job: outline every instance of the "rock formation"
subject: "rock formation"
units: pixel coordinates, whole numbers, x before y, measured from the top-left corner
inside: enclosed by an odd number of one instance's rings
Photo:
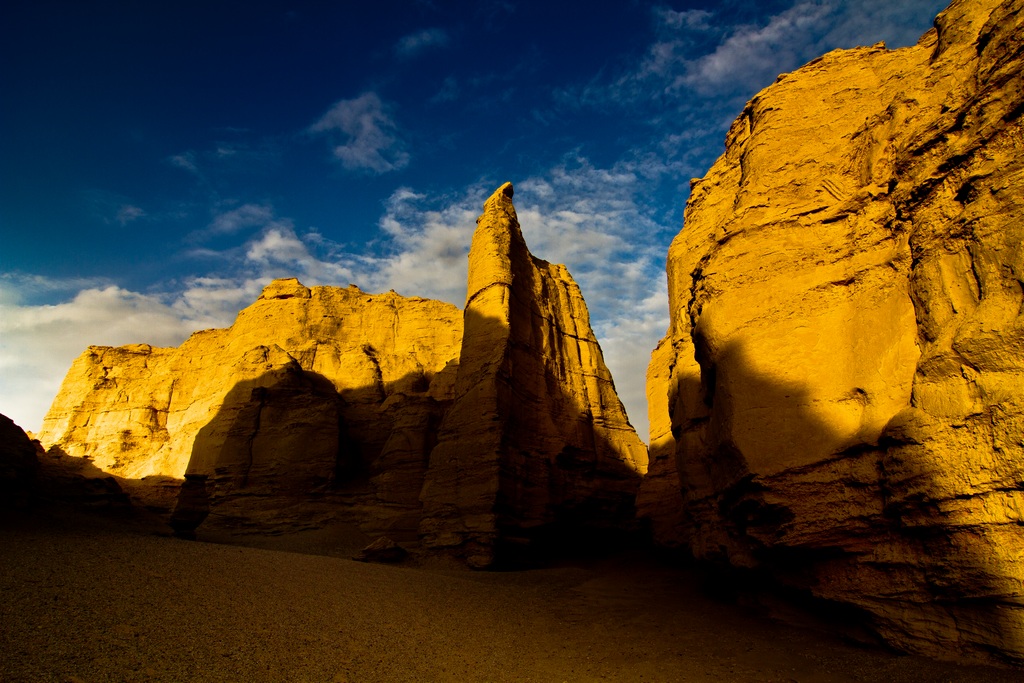
[[[28,507],[36,496],[37,488],[37,473],[39,465],[35,446],[25,432],[7,416],[0,414],[0,509],[10,508],[21,509]]]
[[[177,534],[191,538],[201,524],[251,531],[285,530],[319,525],[341,516],[360,525],[362,531],[408,545],[423,539],[427,547],[453,550],[478,567],[491,566],[503,541],[521,546],[566,529],[625,529],[633,523],[636,492],[648,451],[629,424],[590,326],[582,295],[564,267],[533,258],[525,246],[511,202],[512,185],[505,185],[487,203],[471,248],[467,311],[443,303],[388,294],[369,296],[357,288],[305,287],[293,279],[273,281],[230,328],[196,333],[177,348],[91,347],[76,360],[44,422],[41,440],[119,476],[148,507],[164,510]],[[172,477],[176,502],[166,502],[162,478]]]
[[[502,555],[498,544],[533,541],[540,532],[564,526],[622,527],[632,518],[636,488],[647,463],[647,450],[630,426],[593,332],[581,293],[565,267],[532,257],[523,239],[512,202],[513,186],[507,182],[487,200],[475,232],[470,253],[464,338],[455,387],[455,400],[442,425],[423,489],[424,519],[420,528],[428,547],[458,548],[474,566],[488,566]]]
[[[239,525],[302,525],[331,511],[324,495],[341,496],[348,507],[361,507],[383,529],[396,524],[415,533],[419,494],[435,427],[452,392],[462,329],[461,312],[451,304],[394,294],[368,295],[357,288],[305,287],[293,279],[271,282],[255,303],[241,312],[231,328],[196,332],[178,348],[162,349],[146,345],[91,347],[74,362],[44,422],[40,438],[74,456],[87,456],[101,469],[128,479],[161,476],[181,479],[187,473],[207,483],[208,501],[218,520]],[[188,511],[178,510],[178,518],[190,517]],[[296,510],[284,513],[288,500]]]
[[[130,500],[114,477],[96,468],[89,459],[68,456],[58,448],[51,448],[49,452],[44,451],[41,445],[6,416],[0,414],[0,510],[11,509],[35,511],[42,507],[50,508],[54,505],[69,506],[74,510],[127,511],[131,509]]]
[[[726,152],[702,179],[694,180],[683,229],[672,244],[668,261],[671,325],[648,371],[652,407],[652,470],[638,503],[662,544],[689,546],[697,557],[768,570],[777,578],[823,599],[857,607],[892,645],[941,657],[1024,659],[1024,193],[1024,13],[1022,0],[956,0],[916,46],[889,52],[883,45],[833,52],[780,79],[751,100],[728,133]]]

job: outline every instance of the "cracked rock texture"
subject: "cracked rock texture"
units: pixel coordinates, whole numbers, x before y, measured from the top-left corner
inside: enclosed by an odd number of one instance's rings
[[[415,532],[419,494],[436,423],[453,394],[454,366],[462,336],[462,312],[450,304],[389,293],[371,296],[354,287],[305,287],[293,278],[270,283],[255,303],[242,311],[230,328],[197,332],[176,349],[146,346],[91,347],[74,362],[45,420],[39,439],[73,456],[90,458],[97,467],[128,480],[206,474],[212,518],[255,527],[310,523],[330,509],[316,506],[326,496],[366,510],[378,526],[398,525]],[[296,510],[282,514],[288,500]]]
[[[638,504],[662,544],[691,547],[695,556],[763,570],[820,598],[856,607],[889,643],[906,650],[946,657],[1024,661],[1024,256],[1024,84],[1022,0],[953,2],[916,46],[889,52],[883,45],[832,52],[777,80],[751,100],[728,133],[726,152],[702,179],[694,180],[683,229],[671,245],[668,262],[671,324],[648,369],[652,416],[652,465]]]
[[[527,545],[548,531],[564,528],[625,528],[634,516],[635,492],[647,464],[647,449],[630,426],[589,323],[589,315],[579,289],[564,266],[546,262],[531,255],[522,236],[512,200],[513,186],[507,182],[486,201],[475,232],[470,253],[464,337],[455,387],[455,400],[442,425],[423,489],[424,519],[419,528],[427,546],[458,549],[473,566],[489,566],[518,542]]]

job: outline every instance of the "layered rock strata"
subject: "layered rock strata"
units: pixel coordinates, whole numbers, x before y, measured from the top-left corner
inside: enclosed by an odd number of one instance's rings
[[[535,541],[539,533],[560,528],[623,527],[633,518],[635,491],[647,464],[647,450],[629,424],[594,335],[580,290],[564,266],[543,261],[531,255],[523,238],[512,201],[513,189],[507,182],[486,201],[474,235],[470,254],[464,338],[455,387],[455,401],[443,421],[423,489],[424,519],[419,528],[428,547],[458,549],[474,566],[487,566],[502,558],[502,547]]]
[[[671,326],[648,371],[652,416],[652,470],[639,502],[661,543],[689,546],[697,557],[764,569],[817,597],[857,607],[893,646],[937,656],[1024,660],[1024,131],[1024,4],[1019,0],[957,0],[916,46],[889,52],[883,45],[829,53],[763,90],[750,102],[728,132],[726,152],[702,179],[693,181],[683,229],[671,245],[668,262]]]
[[[244,524],[305,524],[311,514],[327,515],[340,496],[347,505],[361,505],[378,524],[397,524],[414,533],[422,481],[437,422],[453,396],[454,370],[462,335],[462,313],[451,304],[394,294],[368,295],[357,288],[307,287],[292,279],[271,282],[254,304],[243,310],[230,328],[197,332],[176,349],[146,346],[91,347],[75,361],[45,419],[39,439],[74,456],[87,457],[104,470],[130,480],[159,476],[181,479],[186,473],[206,478],[214,518]]]

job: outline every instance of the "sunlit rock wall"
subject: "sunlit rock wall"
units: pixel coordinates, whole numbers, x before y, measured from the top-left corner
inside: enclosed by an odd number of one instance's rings
[[[130,480],[157,474],[181,479],[186,472],[208,475],[218,514],[252,519],[257,502],[272,497],[312,498],[327,488],[362,494],[367,504],[396,504],[390,508],[378,505],[373,510],[400,516],[402,507],[416,508],[436,424],[452,394],[462,331],[462,312],[450,304],[389,293],[370,296],[357,288],[305,287],[293,279],[271,282],[256,302],[242,311],[230,328],[197,332],[177,348],[162,349],[143,345],[89,348],[73,364],[44,422],[40,440],[73,456],[88,457],[101,469]],[[408,414],[397,420],[393,413],[408,405]],[[280,510],[280,500],[267,507]]]
[[[833,52],[780,79],[750,101],[727,135],[727,150],[703,178],[694,181],[682,231],[673,242],[668,261],[671,326],[648,371],[652,416],[652,465],[639,502],[660,543],[690,547],[697,557],[771,571],[777,578],[822,598],[856,606],[888,641],[899,648],[943,657],[1024,659],[1024,249],[1023,33],[1021,0],[954,2],[916,46],[889,52],[883,45]]]

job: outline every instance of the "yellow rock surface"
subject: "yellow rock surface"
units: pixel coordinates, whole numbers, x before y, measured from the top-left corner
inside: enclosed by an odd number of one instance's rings
[[[875,628],[897,647],[935,655],[1024,660],[1024,457],[1024,132],[1020,121],[1024,105],[1024,4],[1019,0],[955,1],[916,46],[893,51],[877,46],[832,52],[781,78],[750,101],[728,133],[726,152],[702,179],[694,180],[682,230],[671,245],[668,262],[671,325],[648,370],[653,464],[638,503],[662,544],[691,546],[697,556],[775,572],[776,576],[826,599],[852,604],[870,615]]]
[[[451,400],[462,329],[462,313],[450,304],[389,293],[371,296],[356,288],[306,287],[291,279],[271,282],[256,302],[240,312],[231,328],[197,332],[177,348],[163,349],[142,345],[90,348],[75,361],[45,419],[40,440],[77,457],[89,457],[100,469],[130,480],[157,474],[181,479],[186,472],[210,475],[221,515],[247,516],[252,502],[230,503],[242,491],[251,499],[272,494],[302,497],[331,484],[334,489],[369,478],[371,498],[416,507],[431,442],[422,431],[435,429],[426,416],[439,417],[444,403]],[[394,406],[406,402],[421,420],[394,420]]]
[[[566,527],[624,527],[632,517],[637,484],[647,465],[647,449],[629,424],[594,335],[580,290],[564,266],[547,263],[531,255],[522,236],[512,201],[513,189],[507,182],[486,201],[470,250],[464,337],[455,389],[455,401],[443,422],[423,488],[424,517],[420,530],[429,547],[457,547],[474,566],[486,566],[501,558],[500,540],[535,540],[538,533]]]
[[[166,507],[167,477],[186,480],[170,518],[177,532],[188,537],[199,524],[254,531],[318,526],[332,519],[358,523],[363,531],[414,544],[422,536],[427,547],[454,549],[478,567],[493,563],[500,538],[522,546],[541,534],[586,527],[623,530],[633,524],[636,489],[647,464],[647,450],[627,420],[593,334],[581,293],[564,266],[549,264],[530,255],[520,233],[508,184],[488,201],[471,249],[467,311],[440,302],[330,287],[306,288],[294,279],[273,281],[229,328],[196,333],[176,349],[147,346],[91,347],[75,361],[45,420],[40,440],[120,477],[153,507]],[[152,476],[153,487],[137,483]]]

